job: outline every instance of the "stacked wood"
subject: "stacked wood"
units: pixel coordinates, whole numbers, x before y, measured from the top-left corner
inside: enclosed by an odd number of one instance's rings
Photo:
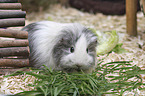
[[[18,3],[18,0],[1,0],[0,3],[0,28],[10,27],[23,26],[25,25],[25,20],[26,12],[21,10],[22,6],[21,3]]]
[[[4,37],[17,38],[14,40],[0,40],[0,67],[21,67],[28,66],[29,64],[28,60],[29,54],[28,39],[27,40],[28,36],[28,32],[24,31],[13,30],[7,29],[0,29],[0,37]]]
[[[11,66],[12,68],[21,67],[25,67],[29,66],[29,58],[28,60],[29,54],[28,39],[28,32],[19,30],[4,29],[0,29],[0,75],[2,72],[2,74],[10,70],[11,71],[12,71]],[[0,0],[0,28],[12,27],[19,26],[24,26],[25,24],[25,20],[26,12],[21,10],[21,3],[18,3],[18,0]],[[14,38],[12,39],[1,39],[1,37],[6,38]],[[5,69],[7,71],[2,71]],[[10,69],[6,69],[9,68],[10,66]]]

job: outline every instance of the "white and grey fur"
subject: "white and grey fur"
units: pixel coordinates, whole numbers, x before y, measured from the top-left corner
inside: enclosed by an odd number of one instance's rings
[[[30,65],[36,68],[40,68],[39,69],[43,68],[43,64],[50,68],[54,69],[55,70],[62,70],[68,72],[77,72],[83,70],[81,71],[87,72],[93,69],[95,66],[96,49],[97,39],[96,35],[90,30],[82,25],[77,23],[59,23],[48,21],[42,21],[34,23],[28,25],[21,30],[28,31],[28,36],[30,52],[30,57],[29,55],[30,61]]]

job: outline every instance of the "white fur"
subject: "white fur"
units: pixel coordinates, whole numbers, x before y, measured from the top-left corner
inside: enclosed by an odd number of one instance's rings
[[[89,55],[88,55],[86,50],[89,42],[87,40],[86,34],[82,33],[84,26],[81,25],[76,23],[57,23],[49,21],[40,21],[42,22],[37,22],[38,25],[36,26],[38,30],[37,30],[33,32],[29,32],[29,36],[31,36],[33,37],[28,37],[28,39],[30,38],[31,40],[32,47],[34,54],[31,59],[32,59],[36,60],[33,62],[37,61],[37,63],[33,66],[37,68],[38,64],[40,66],[44,64],[45,65],[50,68],[55,69],[61,70],[61,68],[57,68],[53,57],[53,49],[54,47],[58,42],[60,38],[58,37],[62,35],[60,34],[63,34],[62,29],[68,28],[71,29],[74,35],[79,36],[79,35],[81,36],[77,41],[74,46],[75,50],[74,53],[72,53],[63,57],[62,56],[61,62],[60,60],[62,66],[65,67],[65,66],[68,67],[75,68],[76,66],[76,64],[80,66],[81,66],[82,69],[89,69],[91,62],[93,62],[93,58]],[[92,38],[93,41],[96,38]]]
[[[55,37],[61,34],[59,33],[62,28],[62,25],[59,23],[51,22],[47,21],[43,21],[38,23],[46,26],[44,27],[40,26],[39,30],[40,28],[40,30],[35,31],[33,37],[31,37],[36,39],[33,42],[34,51],[35,49],[37,53],[35,53],[35,59],[39,59],[37,60],[39,64],[40,63],[44,62],[47,67],[48,65],[49,69],[50,67],[54,69],[55,68],[54,64],[55,66],[54,61],[52,55],[53,46],[55,45],[58,40],[56,39],[59,39]],[[36,33],[37,31],[37,35]],[[53,29],[55,30],[52,30]],[[38,57],[40,58],[37,58]]]
[[[36,52],[34,57],[36,60],[38,64],[44,63],[44,64],[50,68],[54,69],[55,68],[56,68],[52,55],[52,51],[54,47],[54,46],[58,41],[60,39],[56,37],[62,34],[60,31],[65,28],[73,26],[73,24],[71,23],[59,23],[48,21],[40,21],[42,22],[38,22],[38,24],[43,25],[45,26],[38,26],[38,29],[40,30],[35,31],[32,36],[34,37],[30,37],[33,39],[33,50],[35,50],[35,52]],[[74,34],[78,35],[78,33],[80,34],[79,32],[75,32],[74,30]],[[77,24],[77,22],[75,27],[76,27],[80,27],[78,26],[77,25]],[[81,25],[79,23],[78,25]],[[36,65],[35,65],[36,67],[38,66]],[[81,27],[83,27],[82,25]],[[79,29],[81,28],[77,28]],[[82,30],[78,30],[80,31]]]
[[[72,66],[72,68],[75,67],[73,68],[77,67],[76,64],[80,66],[81,66],[82,69],[90,69],[87,67],[91,65],[89,65],[91,61],[92,62],[93,62],[93,58],[92,57],[88,55],[86,50],[88,45],[87,42],[86,38],[84,34],[82,34],[80,38],[78,40],[75,46],[75,49],[74,53],[68,55],[62,58],[62,61],[61,61],[63,65],[67,67],[68,66]]]

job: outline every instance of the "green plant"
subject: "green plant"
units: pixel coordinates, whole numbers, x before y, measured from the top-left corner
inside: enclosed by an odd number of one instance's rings
[[[112,51],[119,54],[129,52],[127,51],[123,48],[122,49],[123,43],[118,43],[111,51],[112,53]]]
[[[122,96],[122,95],[125,91],[129,91],[133,90],[137,88],[140,90],[144,89],[138,86],[145,85],[143,82],[142,84],[142,79],[140,76],[140,74],[144,74],[145,72],[145,70],[141,70],[141,68],[137,66],[131,66],[130,61],[123,61],[111,62],[104,64],[101,63],[104,61],[100,61],[97,66],[96,70],[89,74],[86,74],[82,72],[80,73],[67,73],[60,71],[54,71],[50,69],[45,66],[44,70],[35,70],[27,72],[19,71],[11,75],[8,76],[11,76],[26,73],[26,74],[34,76],[36,79],[35,83],[30,86],[35,86],[35,89],[31,91],[25,91],[17,94],[17,95],[32,96],[97,96],[101,96],[104,94],[114,94]],[[36,73],[39,71],[39,74]],[[132,80],[130,79],[135,78]]]
[[[97,48],[97,55],[100,55],[110,53],[108,52],[112,51],[113,47],[114,49],[116,45],[117,46],[119,39],[119,37],[116,31],[114,30],[106,32],[96,31],[95,29],[91,28],[89,28],[92,32],[96,34],[98,40],[98,44],[96,50]],[[120,46],[119,46],[120,48],[122,47]]]

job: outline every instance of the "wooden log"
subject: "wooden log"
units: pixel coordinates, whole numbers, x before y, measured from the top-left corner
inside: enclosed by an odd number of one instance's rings
[[[0,19],[11,18],[25,18],[26,14],[26,12],[24,11],[11,11],[13,10],[9,11],[1,11],[0,9]]]
[[[23,26],[25,25],[25,18],[12,18],[10,19],[0,19],[0,28],[9,27]]]
[[[29,48],[27,47],[12,47],[8,48],[0,48],[0,57],[4,57],[15,56],[23,56],[28,57],[29,55]]]
[[[22,8],[21,3],[0,3],[0,9],[21,9]]]
[[[138,0],[126,0],[126,20],[127,30],[127,34],[129,34],[131,36],[137,36],[137,15],[136,17],[137,9],[137,4]]]
[[[0,40],[0,46],[1,48],[6,47],[24,47],[28,46],[28,40]]]
[[[25,67],[29,66],[29,59],[0,59],[0,67]]]
[[[0,29],[0,37],[7,37],[14,38],[23,39],[27,39],[28,37],[28,32],[26,31],[16,30],[4,29]]]
[[[142,0],[143,9],[144,15],[145,13],[145,0]]]
[[[23,11],[21,9],[17,10],[10,10],[12,9],[5,10],[1,10],[0,8],[0,12],[2,12],[13,11],[13,12],[16,11]]]
[[[0,3],[14,3],[18,2],[18,0],[0,0]]]

